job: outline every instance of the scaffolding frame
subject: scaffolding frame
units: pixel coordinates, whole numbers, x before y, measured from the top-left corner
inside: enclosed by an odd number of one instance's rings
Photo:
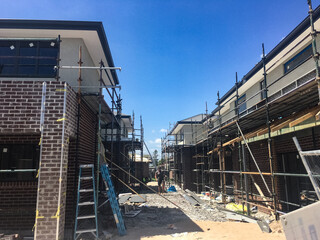
[[[222,103],[218,92],[218,99],[215,114],[207,115],[202,124],[208,126],[207,123],[215,116],[217,116],[214,126],[206,129],[197,140],[195,146],[195,151],[206,144],[209,146],[207,154],[210,158],[208,160],[208,168],[200,169],[197,165],[194,170],[199,174],[203,174],[207,171],[211,176],[217,174],[220,176],[220,192],[222,196],[226,196],[226,185],[225,178],[226,174],[238,175],[240,179],[240,188],[234,190],[234,195],[238,196],[242,204],[246,204],[248,210],[247,214],[250,215],[250,205],[258,205],[269,210],[277,220],[282,212],[278,210],[279,203],[290,205],[296,207],[301,207],[301,205],[289,201],[287,196],[285,201],[281,199],[276,192],[276,178],[284,178],[286,184],[288,178],[294,177],[303,178],[307,178],[309,174],[302,174],[282,172],[278,172],[274,170],[273,149],[272,139],[275,137],[271,133],[278,131],[289,124],[290,129],[298,124],[311,117],[315,116],[319,119],[320,112],[317,106],[306,111],[300,109],[298,115],[271,123],[269,110],[270,104],[276,104],[276,100],[288,94],[284,91],[291,83],[280,89],[280,95],[274,95],[269,96],[268,90],[282,80],[282,76],[271,83],[267,85],[267,72],[273,69],[277,62],[286,57],[288,53],[301,46],[302,42],[311,37],[314,55],[307,58],[304,62],[308,61],[312,57],[315,61],[315,69],[305,73],[301,78],[307,79],[300,85],[297,80],[294,81],[295,87],[290,92],[294,91],[301,87],[307,92],[309,87],[313,87],[312,83],[314,79],[318,82],[318,95],[320,100],[320,86],[319,55],[316,45],[316,40],[318,32],[314,29],[312,16],[313,12],[310,0],[308,0],[311,30],[311,34],[306,36],[268,68],[266,66],[266,57],[264,51],[264,45],[262,45],[262,52],[263,88],[262,88],[243,102],[239,103],[239,95],[238,90],[240,85],[236,72],[235,94],[230,96]],[[250,161],[247,166],[246,151],[252,152],[248,144],[255,135],[264,137],[267,141],[268,152],[267,156],[270,172],[251,171]],[[265,108],[264,127],[245,134],[242,133],[242,120],[249,114],[262,108]],[[230,171],[225,169],[225,162],[223,150],[226,146],[234,145],[237,142],[238,151],[239,171]],[[253,177],[255,175],[259,175],[262,179],[267,190],[269,188],[264,179],[266,177],[270,178],[271,184],[271,190],[268,190],[269,196],[265,196]],[[225,129],[236,126],[237,131],[236,138],[223,142],[222,131]],[[264,96],[261,101],[249,109],[245,107],[245,110],[240,112],[240,107],[259,95]],[[204,182],[205,188],[214,191],[213,184],[214,177],[209,177],[209,181]],[[235,106],[221,113],[221,109],[235,99]],[[218,153],[218,157],[219,169],[213,168],[215,160],[214,153]],[[201,156],[197,153],[193,156],[198,164],[202,162]],[[196,177],[197,192],[199,193],[200,177]],[[259,194],[252,193],[253,184],[258,190]],[[288,110],[293,112],[294,106],[288,106]],[[260,169],[251,153],[251,156],[258,169]],[[235,116],[228,117],[228,114],[236,112]],[[251,187],[249,183],[248,175],[251,179]],[[222,124],[221,118],[225,119]],[[214,141],[214,138],[221,141]],[[305,128],[311,128],[306,125]],[[206,166],[205,164],[200,166]]]

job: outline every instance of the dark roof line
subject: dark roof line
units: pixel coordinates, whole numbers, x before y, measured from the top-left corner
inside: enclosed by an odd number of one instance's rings
[[[310,27],[310,19],[308,15],[300,24],[296,27],[278,44],[266,55],[266,63],[267,63],[271,60],[278,54],[286,47],[309,27]],[[240,87],[246,82],[263,67],[262,60],[260,60],[247,74],[243,76],[242,80],[238,83],[238,87]],[[236,89],[235,84],[228,92],[221,97],[220,101],[222,102],[227,99],[230,95],[236,91]],[[313,16],[313,20],[316,21],[320,16],[320,4],[314,11]],[[218,107],[212,111],[212,112],[211,116],[217,112],[218,111]]]
[[[180,120],[182,121],[178,121],[175,125],[170,131],[168,134],[168,135],[172,135],[172,133],[177,126],[181,124],[202,124],[202,121],[188,121]]]
[[[102,22],[92,21],[73,21],[51,20],[28,20],[6,19],[0,19],[0,28],[33,29],[49,29],[72,30],[92,30],[97,32],[105,55],[109,66],[114,68],[114,63],[110,49],[104,29]],[[119,84],[119,80],[115,70],[111,70],[112,76],[116,84]]]

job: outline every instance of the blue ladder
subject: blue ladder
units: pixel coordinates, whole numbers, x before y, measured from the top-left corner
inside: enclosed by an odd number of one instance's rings
[[[75,221],[74,240],[76,240],[83,234],[92,233],[97,240],[98,238],[98,226],[96,192],[95,188],[94,169],[94,164],[88,164],[86,165],[79,165],[79,173],[78,188],[77,197],[76,216]],[[80,227],[77,225],[87,224],[85,225],[90,225],[91,222],[92,227],[85,229],[77,229]],[[78,224],[79,219],[81,222],[81,224]],[[88,215],[88,211],[91,212]],[[92,184],[90,183],[92,179]],[[92,192],[93,196],[90,194]],[[84,188],[81,186],[84,185]]]
[[[101,174],[105,184],[106,184],[106,187],[107,193],[110,203],[113,213],[116,224],[118,229],[119,235],[126,235],[126,231],[122,215],[120,211],[120,209],[118,201],[117,201],[114,189],[107,164],[102,164],[100,168]]]

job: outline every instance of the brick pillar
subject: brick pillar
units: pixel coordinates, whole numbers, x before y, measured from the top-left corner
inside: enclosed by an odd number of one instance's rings
[[[52,240],[57,239],[63,239],[64,232],[65,218],[66,187],[67,185],[67,167],[68,161],[69,137],[74,134],[74,129],[76,117],[75,112],[76,108],[75,106],[76,102],[74,92],[69,88],[67,92],[67,101],[66,116],[65,120],[61,120],[63,117],[64,91],[60,91],[64,88],[64,83],[60,82],[47,82],[47,88],[46,107],[43,137],[42,142],[42,158],[40,164],[40,170],[38,196],[38,216],[35,231],[35,239],[45,239]],[[62,165],[63,174],[61,180],[62,182],[60,207],[58,201],[59,187],[60,169],[62,142],[63,121],[65,121],[65,130],[63,142],[64,144],[64,151]],[[57,224],[59,224],[59,230],[57,235]]]

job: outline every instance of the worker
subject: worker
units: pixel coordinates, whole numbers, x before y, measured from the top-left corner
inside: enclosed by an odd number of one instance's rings
[[[158,183],[158,192],[160,193],[164,191],[164,174],[162,170],[161,171],[161,167],[158,167],[158,169],[155,174],[155,177]]]

